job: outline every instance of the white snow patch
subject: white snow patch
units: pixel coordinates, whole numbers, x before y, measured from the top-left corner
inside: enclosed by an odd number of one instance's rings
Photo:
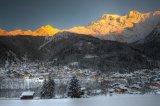
[[[28,91],[24,92],[20,95],[23,96],[30,96],[34,95],[34,92],[32,91]]]
[[[90,59],[91,58],[95,58],[99,56],[93,55],[85,55],[84,59],[85,58]]]

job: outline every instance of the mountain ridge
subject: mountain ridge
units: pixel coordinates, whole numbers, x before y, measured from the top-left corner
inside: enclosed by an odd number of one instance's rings
[[[90,34],[101,39],[108,40],[113,40],[123,42],[133,42],[142,38],[143,38],[149,34],[155,27],[160,21],[160,11],[156,11],[147,13],[141,13],[137,11],[130,11],[128,14],[123,16],[117,15],[106,14],[101,16],[97,21],[90,23],[88,26],[84,27],[85,26],[78,27],[74,27],[69,30],[69,31],[74,32],[86,34]],[[82,28],[89,31],[84,33],[82,32],[81,31]]]
[[[25,30],[25,31],[20,29],[16,30],[10,31],[9,32],[3,29],[0,29],[0,36],[10,36],[23,35],[42,36],[52,36],[59,32],[67,31],[79,34],[84,34],[89,35],[105,40],[111,40],[115,41],[126,42],[130,43],[145,38],[148,34],[152,32],[152,31],[160,21],[160,11],[149,12],[145,13],[141,13],[135,10],[133,10],[128,13],[129,14],[124,15],[110,14],[105,14],[103,15],[95,21],[86,26],[76,26],[69,29],[59,29],[55,28],[50,25],[43,26],[34,31],[30,30]]]
[[[52,37],[50,36],[46,38],[45,36],[9,36],[0,36],[0,61],[0,66],[4,66],[6,60],[10,60],[10,64],[14,63],[12,62],[19,63],[17,60],[18,59],[23,62],[23,58],[26,57],[27,61],[30,62],[43,62],[47,64],[51,64],[51,66],[69,66],[73,64],[77,64],[79,68],[88,69],[99,70],[103,72],[106,72],[110,70],[116,71],[117,70],[128,70],[130,71],[138,69],[142,69],[147,68],[145,69],[158,67],[157,62],[158,61],[160,60],[159,56],[160,50],[159,48],[160,40],[158,40],[159,36],[157,36],[158,32],[154,37],[154,32],[147,36],[150,38],[153,34],[154,39],[151,41],[139,44],[138,43],[134,44],[114,41],[106,40],[102,40],[89,35],[79,34],[68,32],[59,32]],[[157,40],[155,44],[154,40]],[[145,46],[148,45],[150,46]],[[154,48],[154,53],[153,51]],[[154,59],[156,58],[157,60]]]
[[[52,25],[44,25],[46,26],[42,26],[34,31],[30,30],[24,30],[18,29],[10,31],[7,31],[3,29],[0,29],[0,36],[12,36],[23,35],[38,36],[51,36],[59,32],[60,30],[51,26]]]

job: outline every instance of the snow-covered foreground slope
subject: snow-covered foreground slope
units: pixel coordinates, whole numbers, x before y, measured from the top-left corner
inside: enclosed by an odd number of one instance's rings
[[[160,97],[160,95],[117,95],[113,96],[98,96],[89,98],[73,99],[58,99],[40,100],[0,100],[0,105],[3,106],[160,106],[160,101],[159,103]]]

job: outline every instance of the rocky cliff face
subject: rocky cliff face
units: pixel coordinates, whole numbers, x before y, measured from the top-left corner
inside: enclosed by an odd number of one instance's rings
[[[130,11],[128,14],[123,16],[114,14],[105,14],[98,19],[97,21],[93,22],[92,22],[87,26],[76,26],[70,29],[62,30],[60,30],[49,25],[43,26],[38,29],[34,31],[29,30],[25,31],[21,30],[20,29],[7,32],[7,31],[1,29],[0,31],[0,35],[13,35],[11,36],[19,35],[23,35],[42,36],[52,36],[58,32],[68,31],[71,32],[75,33],[91,35],[92,36],[97,37],[104,40],[111,40],[123,42],[127,42],[129,43],[137,41],[146,37],[155,27],[159,22],[160,24],[160,11],[156,11],[147,13],[141,13],[137,11]]]
[[[141,13],[137,11],[130,11],[128,15],[123,16],[111,14],[106,14],[99,18],[97,21],[93,22],[87,26],[84,26],[74,27],[70,29],[69,30],[69,31],[82,34],[90,34],[96,37],[106,40],[111,40],[123,42],[134,42],[138,40],[142,39],[148,35],[155,27],[160,21],[160,11],[158,11],[147,13]]]

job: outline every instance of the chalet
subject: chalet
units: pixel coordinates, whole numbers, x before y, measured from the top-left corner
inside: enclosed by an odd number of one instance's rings
[[[30,76],[32,75],[28,74],[24,74],[23,78],[26,79],[30,79]]]
[[[134,85],[130,86],[131,89],[136,90],[140,90],[142,87],[141,88],[139,84],[132,84]]]
[[[87,93],[86,88],[81,88],[81,95],[85,95]]]
[[[33,99],[34,95],[34,92],[30,91],[26,91],[28,92],[23,92],[20,97],[20,99]]]
[[[126,87],[116,87],[118,88],[114,88],[114,91],[118,93],[124,93],[128,91],[128,88]]]

